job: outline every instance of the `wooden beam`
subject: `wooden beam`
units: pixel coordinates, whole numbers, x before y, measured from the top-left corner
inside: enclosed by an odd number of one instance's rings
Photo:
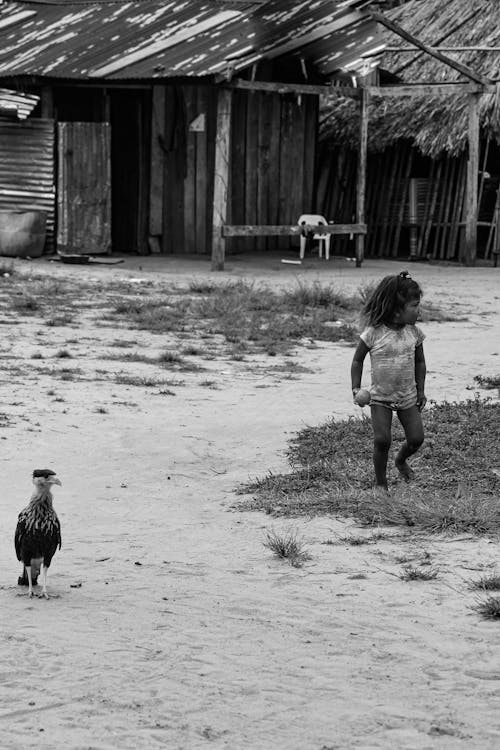
[[[215,159],[214,182],[212,243],[211,264],[212,270],[224,271],[225,251],[225,242],[222,230],[227,220],[228,184],[230,169],[230,147],[232,100],[232,91],[221,88],[218,92],[217,119],[217,126],[215,146]]]
[[[453,46],[449,47],[440,45],[439,47],[434,47],[435,50],[442,52],[454,52],[475,51],[496,52],[500,52],[500,47],[494,46]],[[385,47],[383,52],[391,52],[404,53],[408,52],[415,53],[414,47]]]
[[[299,94],[325,95],[336,94],[343,96],[359,97],[359,88],[348,86],[342,86],[284,83],[242,79],[238,78],[229,82],[224,79],[218,79],[225,87],[230,88],[286,94],[288,93]]]
[[[465,240],[465,254],[463,260],[467,266],[475,265],[477,250],[478,190],[479,150],[479,112],[480,94],[471,94],[469,100],[469,128],[468,139],[469,149],[467,167],[466,217]]]
[[[365,220],[366,175],[367,169],[367,148],[368,126],[368,111],[369,95],[366,89],[362,87],[360,102],[359,150],[358,152],[357,175],[356,198],[356,220],[358,224],[364,224]],[[361,267],[364,258],[365,238],[361,233],[356,236],[356,267]]]
[[[473,93],[496,93],[496,86],[492,84],[485,86],[478,86],[468,83],[456,83],[430,84],[417,83],[415,84],[410,84],[379,86],[367,86],[366,89],[372,96],[426,96],[441,95],[445,96],[454,95],[463,95]]]
[[[300,236],[303,231],[319,234],[339,235],[346,234],[366,234],[367,229],[365,224],[355,224],[306,225],[302,226],[296,225],[225,225],[221,228],[223,237],[242,237],[275,236]]]
[[[426,44],[405,30],[395,22],[386,17],[385,15],[377,11],[371,11],[370,16],[373,20],[380,23],[411,44],[437,59],[444,64],[456,70],[471,80],[484,85],[491,83],[489,79],[465,65],[443,54],[437,49]]]

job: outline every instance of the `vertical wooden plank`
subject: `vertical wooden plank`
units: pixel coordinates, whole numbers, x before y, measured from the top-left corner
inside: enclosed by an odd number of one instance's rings
[[[447,242],[451,231],[451,214],[452,196],[456,198],[455,186],[456,180],[456,172],[458,163],[456,158],[450,157],[449,160],[450,164],[449,177],[445,197],[445,202],[443,214],[443,223],[440,246],[439,248],[438,255],[441,259],[445,258]]]
[[[422,257],[424,250],[424,240],[430,208],[434,182],[434,177],[436,170],[437,161],[433,159],[431,162],[430,174],[427,183],[427,188],[425,196],[425,202],[422,213],[422,225],[418,236],[417,257]]]
[[[475,264],[477,252],[477,227],[478,205],[478,180],[479,158],[479,112],[480,94],[469,94],[469,123],[468,140],[469,148],[467,170],[466,218],[465,249],[463,260],[467,266]]]
[[[190,130],[190,126],[196,115],[196,87],[190,85],[184,87],[184,91],[186,114],[186,124],[187,128],[186,139],[186,170],[184,184],[184,252],[189,253],[196,253],[196,233],[197,219],[196,210],[197,206],[196,197],[196,133]]]
[[[270,171],[269,176],[270,186],[268,192],[268,220],[271,225],[277,225],[279,222],[279,197],[280,173],[280,129],[281,107],[281,99],[280,95],[276,93],[269,94],[270,99],[271,117],[271,131],[269,135],[269,155]],[[278,249],[278,238],[271,236],[268,240],[268,248],[273,249]]]
[[[427,257],[430,252],[430,247],[429,243],[432,226],[434,222],[437,198],[440,184],[443,165],[443,161],[441,158],[437,165],[437,169],[435,170],[434,179],[430,187],[431,191],[431,198],[425,228],[423,233],[422,246],[422,254]]]
[[[307,211],[316,212],[317,210],[314,200],[314,186],[316,174],[316,153],[318,126],[319,96],[307,96],[303,97],[304,107],[304,133],[303,156],[304,164],[303,187],[303,205]],[[327,220],[332,220],[335,218],[327,216]]]
[[[178,253],[183,251],[184,245],[184,186],[186,155],[186,121],[183,92],[181,88],[170,84],[166,89],[166,100],[165,133],[163,141],[165,171],[164,176],[164,199],[162,249],[163,253]]]
[[[161,143],[165,128],[165,86],[155,85],[152,90],[151,113],[151,133],[150,166],[149,207],[149,244],[151,252],[160,252],[160,237],[163,227],[163,213],[164,165],[164,152]]]
[[[289,144],[289,151],[287,157],[289,165],[289,195],[288,212],[285,223],[293,224],[297,223],[299,216],[307,211],[303,197],[304,175],[304,148],[305,126],[305,105],[304,96],[299,96],[291,102],[291,130]],[[298,238],[292,238],[284,236],[284,241],[287,249],[293,246],[298,248],[299,244]]]
[[[435,218],[435,228],[431,253],[433,260],[438,256],[439,239],[441,235],[443,220],[443,214],[445,206],[445,199],[447,192],[447,188],[450,164],[450,160],[447,156],[443,156],[443,163],[444,166],[438,188]]]
[[[214,180],[212,251],[212,270],[224,270],[225,249],[222,228],[227,219],[228,187],[229,174],[232,95],[230,90],[220,88],[218,95],[217,122]]]
[[[258,174],[258,135],[259,113],[259,96],[263,95],[253,90],[248,93],[246,137],[245,193],[245,223],[250,224],[257,224],[257,196]],[[253,238],[248,240],[247,247],[255,250],[256,240]]]
[[[230,184],[230,195],[228,203],[228,223],[244,225],[246,221],[246,215],[245,211],[246,201],[246,137],[248,92],[236,90],[233,93],[232,120],[233,135],[231,147]],[[232,251],[243,250],[246,246],[246,238],[233,238],[226,241],[226,251]]]
[[[215,147],[217,124],[217,107],[218,89],[215,85],[208,88],[207,111],[207,184],[206,189],[207,197],[206,220],[206,254],[211,253],[211,242],[213,226],[213,209],[214,181],[215,159]],[[230,212],[231,201],[228,198],[228,212]],[[229,185],[233,184],[230,178]]]
[[[414,150],[410,145],[405,151],[405,168],[404,175],[400,192],[400,205],[397,218],[396,229],[393,242],[393,251],[392,253],[395,258],[398,254],[399,244],[402,225],[404,220],[405,207],[407,198],[409,195],[409,189],[410,177],[413,161]]]
[[[454,196],[452,222],[450,237],[447,250],[445,257],[449,259],[455,257],[457,248],[457,240],[460,234],[460,222],[463,209],[466,181],[466,156],[461,156],[458,168],[457,181]]]
[[[258,109],[259,113],[258,128],[257,157],[257,224],[265,225],[269,223],[268,216],[268,197],[270,186],[269,138],[271,130],[271,110],[269,105],[270,99],[267,93],[263,92],[258,95]],[[263,236],[256,239],[256,250],[263,251],[267,249],[267,237]]]
[[[206,221],[207,203],[207,170],[208,164],[207,129],[208,89],[204,84],[197,87],[196,110],[196,117],[201,118],[199,128],[194,134],[196,143],[195,191],[196,201],[196,216],[195,253],[206,253],[207,249]]]
[[[366,171],[367,169],[367,147],[368,125],[368,110],[369,96],[366,89],[362,87],[360,97],[360,103],[359,150],[357,176],[356,203],[356,219],[357,223],[365,223],[365,218]],[[365,246],[365,236],[359,233],[356,237],[356,267],[360,268],[364,258]]]
[[[291,162],[291,145],[293,141],[293,126],[292,105],[288,97],[282,97],[281,101],[280,144],[280,174],[279,197],[279,224],[295,223],[300,214],[292,219],[290,208],[290,190],[295,178],[294,169],[294,161]],[[279,249],[288,249],[290,244],[289,237],[280,237],[277,244]]]

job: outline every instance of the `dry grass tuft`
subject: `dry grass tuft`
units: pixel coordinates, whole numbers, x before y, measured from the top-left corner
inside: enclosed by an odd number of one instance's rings
[[[477,599],[476,603],[473,605],[472,609],[486,619],[500,619],[500,596],[491,596],[491,595],[483,599]]]
[[[475,581],[470,581],[469,587],[471,590],[490,591],[500,591],[500,574],[496,573],[493,573],[482,577]]]
[[[424,581],[435,580],[438,576],[438,570],[435,568],[428,568],[424,569],[420,568],[416,568],[411,566],[405,566],[400,576],[401,580],[405,581],[409,581],[424,580]]]
[[[312,558],[304,548],[304,542],[299,536],[297,530],[290,530],[280,534],[274,530],[268,530],[263,545],[272,551],[278,558],[285,559],[294,567],[301,567],[304,563]]]

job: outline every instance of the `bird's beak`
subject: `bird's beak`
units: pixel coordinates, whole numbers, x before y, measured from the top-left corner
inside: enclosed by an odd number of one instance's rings
[[[58,477],[53,477],[51,481],[52,484],[62,486],[62,484]]]

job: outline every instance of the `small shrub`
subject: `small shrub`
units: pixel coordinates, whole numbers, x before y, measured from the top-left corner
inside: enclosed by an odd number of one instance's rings
[[[303,563],[311,558],[307,551],[305,550],[303,541],[295,530],[290,530],[282,534],[272,530],[266,532],[266,538],[262,544],[269,549],[278,557],[287,560],[294,567],[301,567]]]
[[[491,574],[482,577],[476,581],[470,581],[469,588],[473,590],[490,591],[500,591],[500,574],[496,573]]]
[[[426,580],[424,581],[432,580],[436,579],[438,575],[438,570],[434,568],[429,568],[425,569],[417,568],[410,566],[405,566],[400,576],[401,580],[405,581]]]
[[[73,355],[67,350],[65,349],[61,349],[53,356],[56,358],[61,358],[59,359],[68,358],[72,358]]]
[[[489,596],[484,599],[478,599],[472,609],[486,619],[500,619],[500,596]]]
[[[180,364],[184,362],[181,356],[175,352],[167,350],[158,356],[158,362],[164,365],[175,364]]]

